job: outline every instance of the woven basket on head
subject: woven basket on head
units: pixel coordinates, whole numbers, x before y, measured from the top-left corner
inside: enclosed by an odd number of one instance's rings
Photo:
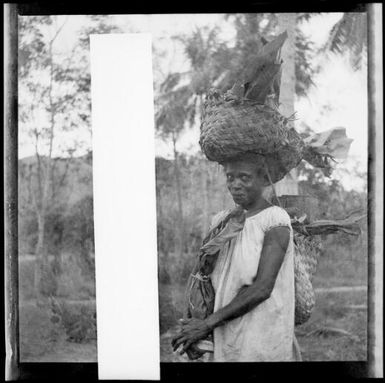
[[[261,165],[266,164],[273,182],[279,181],[292,169],[297,166],[303,157],[304,144],[298,133],[289,125],[290,121],[284,117],[275,109],[267,105],[262,105],[250,100],[233,101],[235,100],[226,101],[226,95],[222,96],[216,91],[212,91],[207,97],[201,127],[200,145],[209,160],[223,163],[249,153],[253,153],[260,156]]]
[[[274,183],[280,180],[304,158],[316,166],[328,168],[327,160],[306,144],[291,124],[292,117],[283,117],[278,110],[279,102],[281,71],[281,64],[280,51],[287,37],[286,31],[272,41],[263,46],[253,57],[243,72],[242,78],[238,79],[232,88],[225,93],[215,89],[209,91],[203,104],[199,143],[203,152],[209,160],[218,162],[222,164],[251,153],[256,155],[256,159],[263,168],[268,168],[271,179]],[[265,178],[266,185],[270,182]]]

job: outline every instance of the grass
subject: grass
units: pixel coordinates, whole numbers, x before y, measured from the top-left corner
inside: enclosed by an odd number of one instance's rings
[[[60,338],[61,334],[57,331],[55,327],[51,322],[47,310],[37,306],[33,303],[24,303],[19,306],[20,324],[20,358],[22,362],[30,361],[31,357],[39,358],[51,352],[56,341]]]
[[[366,360],[367,322],[367,310],[359,308],[367,305],[367,299],[366,292],[345,292],[341,293],[319,294],[317,297],[316,307],[310,320],[302,326],[297,327],[297,338],[302,350],[303,360],[308,361],[351,361]],[[335,329],[342,330],[340,333],[333,330]]]
[[[361,291],[338,293],[318,293],[316,307],[310,320],[296,330],[304,361],[366,360],[366,335],[367,320],[365,307],[367,303],[366,293]],[[20,261],[20,349],[22,362],[95,362],[97,358],[96,339],[88,339],[79,343],[69,341],[65,330],[51,322],[49,307],[36,305],[33,292],[33,260]],[[365,244],[354,240],[348,244],[339,243],[337,235],[333,240],[327,241],[319,263],[313,286],[318,287],[350,286],[367,285],[367,261]],[[185,286],[179,281],[172,283],[160,275],[159,293],[160,299],[161,362],[186,362],[185,358],[172,352],[170,344],[171,337],[175,334],[177,321],[182,316]],[[65,302],[78,301],[79,313],[83,305],[94,306],[94,284],[84,279],[74,265],[68,263],[59,285],[60,298]],[[178,274],[178,269],[169,273],[173,282]],[[334,329],[343,330],[337,333]]]
[[[38,305],[33,301],[21,303],[19,308],[20,318],[20,358],[21,362],[96,362],[97,358],[96,340],[91,340],[81,343],[77,343],[68,341],[68,336],[63,328],[57,326],[50,321],[49,309],[45,306]]]
[[[20,257],[19,268],[19,304],[20,358],[21,362],[95,362],[97,358],[96,344],[93,315],[96,311],[94,282],[83,277],[75,263],[69,259],[65,259],[62,265],[62,274],[57,278],[58,286],[57,296],[64,310],[62,315],[58,316],[53,320],[52,308],[48,300],[37,304],[34,292],[34,257]]]
[[[84,300],[95,297],[95,282],[91,276],[85,277],[73,256],[67,254],[60,260],[60,274],[56,276],[57,288],[56,296],[73,300]],[[34,272],[35,260],[33,256],[25,257],[21,256],[19,259],[19,297],[20,301],[28,301],[35,298],[34,287]]]

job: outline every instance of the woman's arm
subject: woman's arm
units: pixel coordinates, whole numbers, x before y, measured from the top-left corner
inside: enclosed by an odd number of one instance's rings
[[[212,329],[228,321],[236,318],[245,314],[270,297],[270,295],[274,287],[276,279],[284,258],[288,245],[290,237],[289,227],[275,227],[266,233],[262,250],[257,274],[252,284],[241,289],[237,295],[230,303],[214,313],[206,319],[208,326]]]
[[[270,297],[270,295],[274,287],[276,279],[284,258],[290,239],[290,232],[288,227],[283,226],[279,226],[268,231],[265,236],[257,273],[251,285],[243,287],[234,299],[227,305],[217,311],[204,320],[192,320],[184,321],[184,325],[180,336],[176,337],[173,342],[174,350],[184,343],[184,350],[196,341],[203,338],[215,328],[229,321],[245,314]]]

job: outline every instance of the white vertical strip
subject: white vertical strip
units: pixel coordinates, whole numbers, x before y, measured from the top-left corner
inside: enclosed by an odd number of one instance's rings
[[[375,140],[374,144],[375,154],[375,188],[374,192],[375,204],[375,213],[374,263],[375,261],[374,286],[375,301],[374,314],[375,338],[373,376],[377,378],[383,377],[383,217],[383,162],[383,131],[384,127],[383,122],[383,41],[382,12],[382,4],[370,4],[373,16],[372,20],[374,23],[374,43],[370,48],[374,49],[375,60],[374,63],[374,73],[373,73],[375,85],[374,93],[375,127]]]
[[[93,151],[94,207],[95,229],[97,325],[98,365],[99,379],[135,379],[160,380],[157,261],[154,126],[151,38],[151,34],[106,34],[91,36],[91,76]]]

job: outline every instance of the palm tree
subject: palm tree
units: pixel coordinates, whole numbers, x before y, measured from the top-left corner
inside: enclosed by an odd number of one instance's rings
[[[337,54],[348,54],[349,56],[352,67],[356,70],[360,69],[362,65],[362,58],[367,48],[367,18],[366,13],[344,13],[341,19],[334,25],[329,34],[329,37],[327,41],[321,49],[323,52],[328,51]]]
[[[282,74],[280,96],[280,111],[285,116],[291,116],[294,112],[294,103],[296,78],[295,71],[296,23],[297,14],[291,13],[283,13],[277,15],[279,33],[286,31],[288,35],[288,37],[281,51],[281,57],[283,61],[282,70]],[[296,169],[294,169],[280,181],[275,184],[275,189],[278,196],[288,194],[294,195],[298,194],[298,186],[297,173]]]

